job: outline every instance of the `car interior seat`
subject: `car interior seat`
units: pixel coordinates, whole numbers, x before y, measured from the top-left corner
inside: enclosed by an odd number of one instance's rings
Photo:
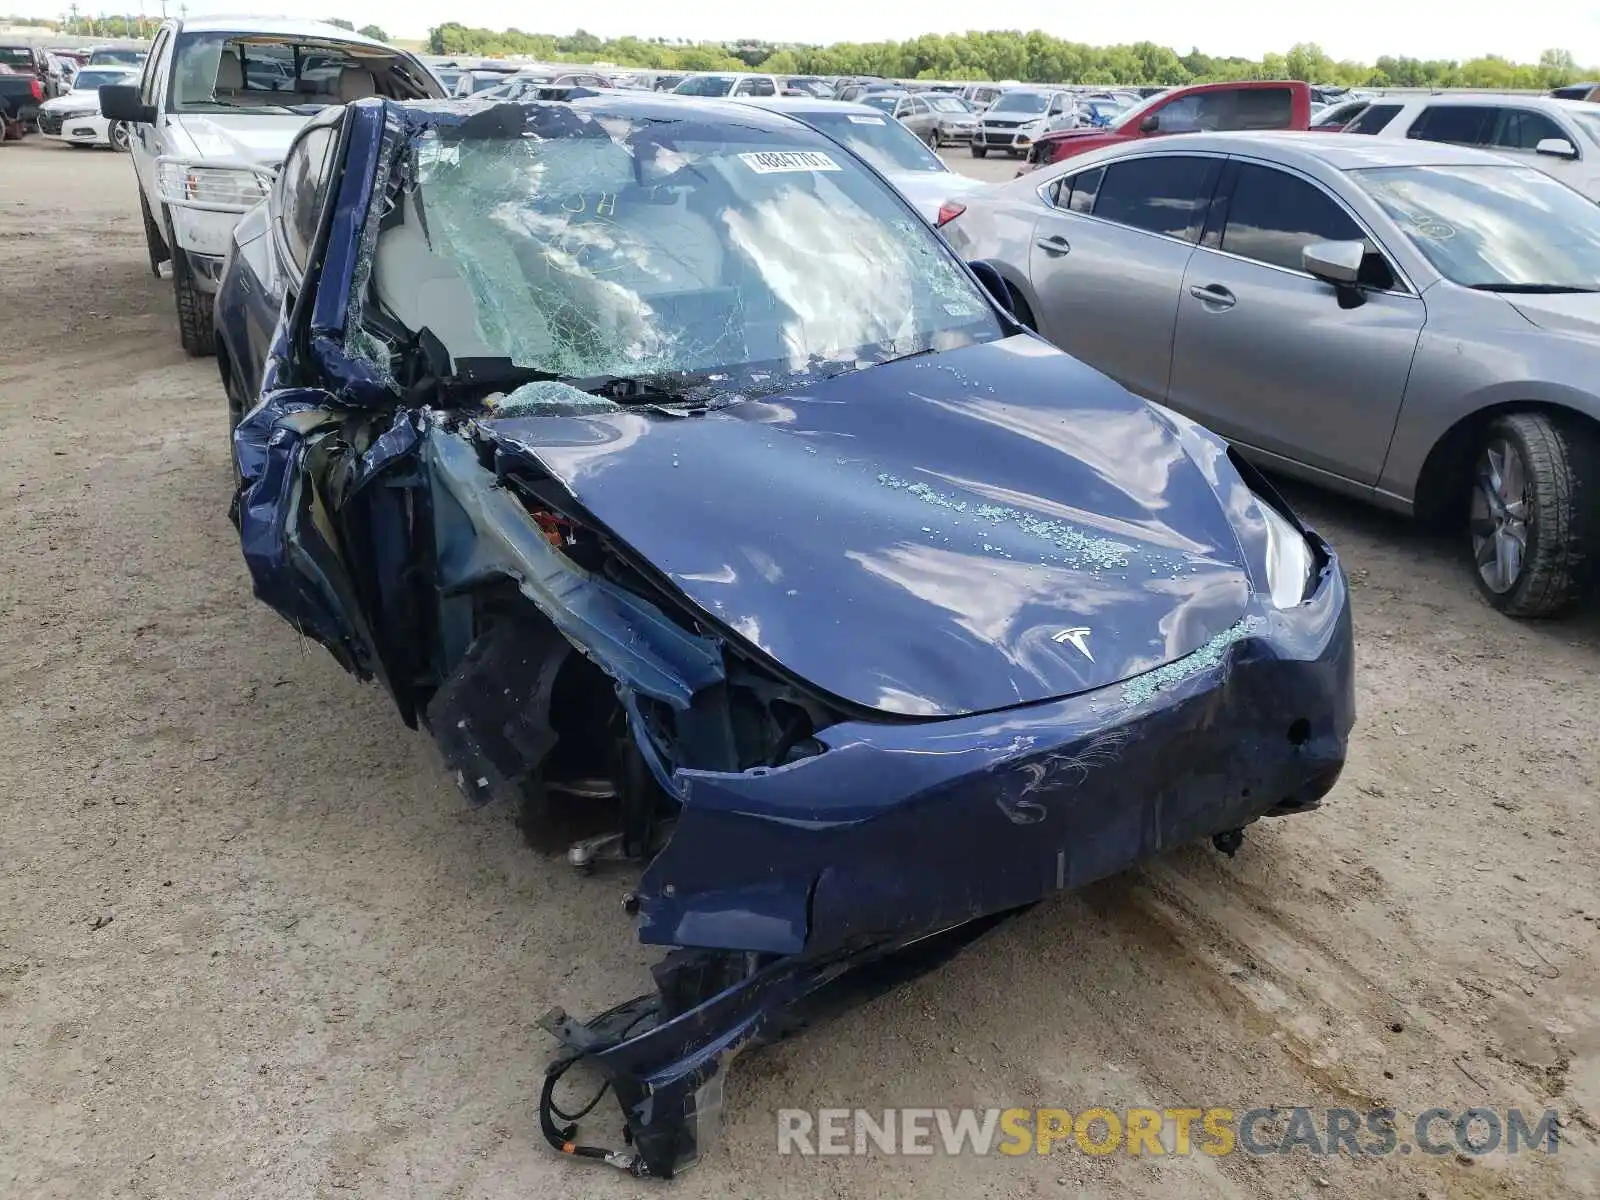
[[[235,94],[245,89],[245,80],[241,64],[236,52],[226,47],[220,54],[213,94],[220,95],[224,93]]]
[[[373,270],[373,288],[382,306],[413,333],[427,327],[447,349],[453,361],[462,357],[497,357],[503,352],[488,344],[477,322],[477,303],[474,293],[451,259],[435,251],[425,233],[412,198],[408,193],[402,203],[402,221],[383,230],[378,237]]]
[[[338,103],[345,103],[378,95],[376,80],[370,71],[360,67],[346,67],[340,71],[337,79],[336,92]]]

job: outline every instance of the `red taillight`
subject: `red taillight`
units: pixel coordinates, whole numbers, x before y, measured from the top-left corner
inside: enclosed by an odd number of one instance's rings
[[[935,227],[940,227],[959,216],[966,210],[966,205],[953,201],[946,201],[939,208],[935,223]]]
[[[31,91],[33,99],[40,102],[44,101],[44,91],[42,83],[37,79],[31,80]]]

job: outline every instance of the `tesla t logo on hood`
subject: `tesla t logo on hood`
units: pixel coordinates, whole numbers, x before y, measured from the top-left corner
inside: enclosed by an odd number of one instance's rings
[[[1052,640],[1058,643],[1070,643],[1091,662],[1095,661],[1088,647],[1088,638],[1091,631],[1086,627],[1073,627],[1059,632],[1053,635]]]

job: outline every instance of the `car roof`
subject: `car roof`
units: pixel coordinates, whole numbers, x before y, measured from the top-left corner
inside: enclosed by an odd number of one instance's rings
[[[235,15],[187,18],[179,22],[183,33],[219,33],[276,35],[336,40],[380,47],[386,44],[341,27],[320,21],[268,16]]]
[[[1383,97],[1388,102],[1400,101],[1408,103],[1506,107],[1512,106],[1559,111],[1586,113],[1600,113],[1600,104],[1588,101],[1554,97],[1547,94],[1531,95],[1500,93],[1451,93]]]
[[[1291,166],[1304,167],[1319,163],[1338,171],[1387,166],[1508,165],[1507,158],[1485,151],[1443,143],[1409,139],[1384,139],[1358,134],[1309,133],[1301,131],[1263,131],[1227,133],[1194,133],[1165,138],[1143,139],[1117,147],[1129,153],[1177,153],[1186,151],[1219,154],[1258,154]],[[1107,154],[1106,159],[1124,156]]]
[[[777,111],[762,111],[762,106],[718,97],[703,98],[643,91],[616,90],[582,95],[566,100],[501,100],[494,103],[527,107],[568,107],[598,116],[628,117],[680,122],[689,110],[706,125],[724,124],[792,132],[798,128],[812,128]],[[407,114],[440,114],[461,117],[482,112],[486,105],[481,96],[410,101],[377,101]],[[868,113],[881,117],[882,112],[866,109]],[[818,137],[831,141],[825,134],[817,133]],[[370,100],[356,103],[374,103]]]
[[[799,115],[835,113],[869,116],[881,118],[885,115],[881,109],[861,103],[831,100],[815,97],[772,96],[768,97],[734,97],[737,102],[754,107],[762,107]]]

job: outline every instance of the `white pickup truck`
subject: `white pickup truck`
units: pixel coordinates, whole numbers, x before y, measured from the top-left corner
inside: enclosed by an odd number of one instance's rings
[[[130,123],[131,147],[152,271],[170,258],[182,346],[193,357],[214,351],[212,304],[233,227],[240,216],[265,196],[276,170],[301,126],[325,107],[375,95],[399,99],[443,98],[436,78],[413,55],[329,24],[302,20],[234,17],[166,21],[157,33],[137,84],[103,87],[100,106],[107,119]]]

